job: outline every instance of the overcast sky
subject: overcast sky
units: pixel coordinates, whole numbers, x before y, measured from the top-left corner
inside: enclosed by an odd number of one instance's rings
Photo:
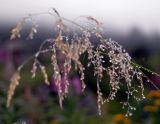
[[[54,7],[65,17],[70,18],[76,18],[77,16],[90,15],[97,18],[98,19],[105,24],[109,24],[120,29],[125,30],[129,29],[134,26],[136,26],[146,31],[156,31],[156,30],[160,32],[160,0],[0,0],[0,17],[2,21],[7,20],[8,22],[11,21],[18,19],[28,14],[28,13],[43,12],[49,10],[49,8]]]

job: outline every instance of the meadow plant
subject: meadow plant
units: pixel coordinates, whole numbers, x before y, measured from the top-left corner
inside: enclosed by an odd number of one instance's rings
[[[94,73],[95,78],[96,76],[97,88],[97,101],[98,111],[101,115],[101,107],[105,102],[109,102],[115,99],[118,91],[123,87],[127,87],[126,93],[127,97],[126,101],[120,102],[123,104],[123,108],[127,109],[126,116],[132,116],[132,110],[136,109],[130,102],[130,98],[132,97],[137,101],[141,100],[145,98],[144,93],[144,79],[146,79],[148,83],[150,83],[157,89],[159,88],[145,75],[141,69],[143,69],[149,72],[151,71],[133,62],[131,57],[121,45],[117,42],[111,39],[106,39],[103,35],[102,23],[101,23],[96,19],[90,16],[82,17],[80,18],[84,18],[88,25],[87,26],[67,19],[61,16],[56,9],[52,8],[52,10],[48,12],[41,13],[35,14],[31,14],[24,18],[11,30],[11,40],[21,37],[21,33],[23,26],[27,21],[31,21],[32,26],[28,35],[27,39],[33,39],[35,34],[37,33],[37,25],[35,20],[34,22],[35,17],[43,14],[47,14],[54,17],[56,21],[55,24],[56,35],[52,38],[48,38],[44,41],[42,43],[38,51],[21,65],[19,67],[16,72],[11,79],[11,81],[8,92],[7,103],[7,107],[9,107],[16,88],[19,84],[20,79],[21,75],[21,71],[28,62],[33,61],[33,66],[31,70],[32,78],[36,77],[37,68],[39,68],[42,73],[44,78],[44,82],[48,85],[50,85],[50,80],[47,73],[46,68],[38,58],[40,54],[45,54],[50,55],[51,64],[50,65],[53,71],[53,77],[58,94],[60,107],[63,108],[63,100],[67,96],[70,84],[69,79],[68,80],[71,70],[77,70],[78,73],[79,71],[82,88],[83,93],[86,87],[85,80],[85,70],[88,68],[93,67]],[[102,79],[108,75],[110,81],[105,83],[109,85],[110,89],[110,93],[107,97],[103,96],[100,85]],[[57,58],[59,53],[63,54],[64,58],[63,67],[61,69]],[[83,56],[87,56],[88,65],[85,67],[81,58]],[[61,79],[62,81],[62,74],[64,77],[64,90],[62,90]],[[155,75],[159,75],[157,73],[151,72]],[[49,43],[48,47],[43,47]],[[135,86],[135,79],[137,82]],[[140,93],[142,95],[136,95]]]

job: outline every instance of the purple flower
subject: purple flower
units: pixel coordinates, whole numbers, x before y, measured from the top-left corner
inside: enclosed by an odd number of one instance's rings
[[[76,94],[79,95],[82,93],[82,87],[80,79],[78,76],[77,76],[73,77],[73,79],[71,81],[72,84],[75,89]]]
[[[8,52],[4,50],[0,49],[0,61],[5,62],[10,58],[10,56],[9,52]]]
[[[78,76],[75,76],[71,79],[69,79],[70,86],[74,87],[72,88],[75,89],[75,93],[78,95],[80,95],[82,92],[82,87],[80,79]],[[50,85],[50,87],[51,91],[57,93],[58,91],[58,89],[55,84],[54,79],[53,77]],[[63,93],[65,89],[65,82],[64,77],[62,74],[61,81],[61,86]]]

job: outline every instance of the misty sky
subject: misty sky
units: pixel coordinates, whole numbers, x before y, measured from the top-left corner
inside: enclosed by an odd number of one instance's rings
[[[2,21],[5,21],[10,22],[14,20],[16,20],[30,13],[41,12],[48,11],[50,7],[55,7],[63,16],[71,19],[79,16],[88,15],[95,17],[106,25],[111,25],[122,30],[126,30],[131,28],[132,27],[136,26],[144,30],[145,31],[159,31],[160,33],[160,0],[0,0],[0,17]]]

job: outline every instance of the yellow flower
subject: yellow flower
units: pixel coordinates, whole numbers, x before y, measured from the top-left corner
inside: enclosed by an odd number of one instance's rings
[[[150,99],[153,98],[160,98],[160,91],[150,91],[146,98]]]
[[[158,111],[158,107],[156,106],[148,105],[144,107],[144,111],[149,112],[153,112],[153,113]]]
[[[159,106],[160,106],[160,99],[156,99],[154,102],[154,105]]]
[[[113,122],[111,123],[114,124],[120,124],[118,123],[127,124],[131,124],[131,121],[125,117],[125,116],[121,114],[117,114],[114,118]]]
[[[60,123],[56,120],[54,120],[49,123],[51,124],[58,124]]]
[[[124,115],[118,114],[114,117],[114,121],[119,122],[119,121],[123,121],[125,119]]]

